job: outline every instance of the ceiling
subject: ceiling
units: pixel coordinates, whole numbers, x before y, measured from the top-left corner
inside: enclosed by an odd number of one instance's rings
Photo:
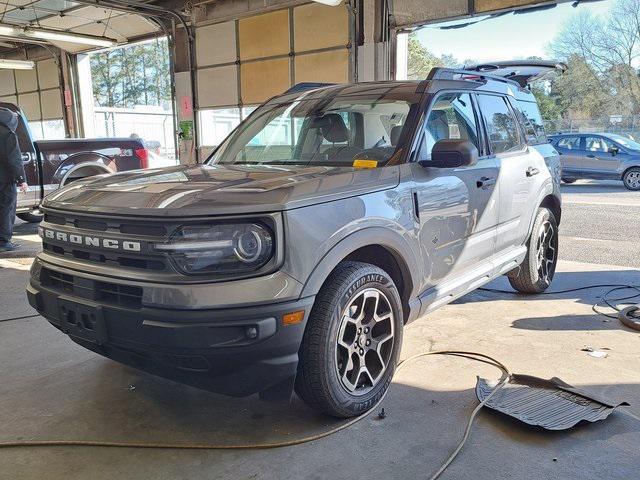
[[[68,0],[0,0],[0,24],[18,26],[40,27],[52,30],[111,38],[121,43],[125,43],[131,40],[159,32],[158,26],[154,23],[141,15],[126,13],[102,7],[91,6]],[[97,47],[74,43],[51,41],[48,43],[73,53],[94,49]],[[14,44],[12,40],[0,39],[1,44]],[[0,55],[10,49],[0,44]]]

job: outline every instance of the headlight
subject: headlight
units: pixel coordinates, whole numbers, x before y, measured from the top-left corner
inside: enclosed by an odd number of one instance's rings
[[[155,250],[169,253],[179,270],[187,274],[241,274],[253,272],[261,268],[272,258],[274,251],[274,245],[272,233],[267,227],[259,223],[201,225],[180,227],[167,244],[155,244]]]

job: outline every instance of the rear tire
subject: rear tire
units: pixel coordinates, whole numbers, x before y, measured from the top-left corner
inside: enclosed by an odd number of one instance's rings
[[[522,293],[535,294],[543,292],[550,286],[555,273],[558,256],[558,224],[553,214],[548,208],[539,208],[535,218],[531,234],[527,243],[527,253],[523,262],[519,267],[507,274],[509,282],[514,289]]]
[[[640,190],[640,168],[636,167],[632,167],[625,172],[623,176],[623,182],[625,186],[628,190],[636,191]]]
[[[34,214],[33,212],[23,212],[25,213],[20,213],[16,214],[17,217],[22,220],[29,223],[40,223],[43,219],[43,215]]]
[[[390,385],[396,366],[402,342],[403,317],[400,296],[392,279],[385,271],[373,265],[357,262],[342,262],[330,275],[317,296],[309,318],[299,353],[299,363],[295,386],[296,392],[306,404],[328,415],[344,418],[360,415],[373,407],[382,397]]]

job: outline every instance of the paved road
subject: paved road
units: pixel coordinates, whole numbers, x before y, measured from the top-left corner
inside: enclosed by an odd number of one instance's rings
[[[640,268],[640,192],[632,192],[625,189],[621,182],[601,182],[581,181],[570,185],[563,185],[563,214],[561,228],[561,259],[600,264],[616,265]]]

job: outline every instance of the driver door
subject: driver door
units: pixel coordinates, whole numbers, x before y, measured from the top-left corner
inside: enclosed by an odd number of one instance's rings
[[[496,181],[499,173],[496,160],[485,155],[485,149],[479,127],[480,123],[474,100],[470,94],[465,92],[449,92],[439,94],[433,103],[420,132],[417,160],[423,164],[412,163],[415,186],[414,194],[419,214],[419,240],[427,278],[423,290],[430,288],[454,277],[462,282],[483,275],[483,266],[487,266],[487,275],[491,269],[490,259],[495,250],[498,203],[495,199]],[[443,168],[429,167],[433,145],[441,139],[466,139],[475,144],[479,152],[479,158],[477,164],[456,168]]]
[[[620,161],[619,155],[612,152],[612,149],[615,145],[610,141],[601,136],[595,135],[586,135],[585,142],[584,160],[585,170],[588,170],[594,178],[619,178],[619,175],[617,174]]]

